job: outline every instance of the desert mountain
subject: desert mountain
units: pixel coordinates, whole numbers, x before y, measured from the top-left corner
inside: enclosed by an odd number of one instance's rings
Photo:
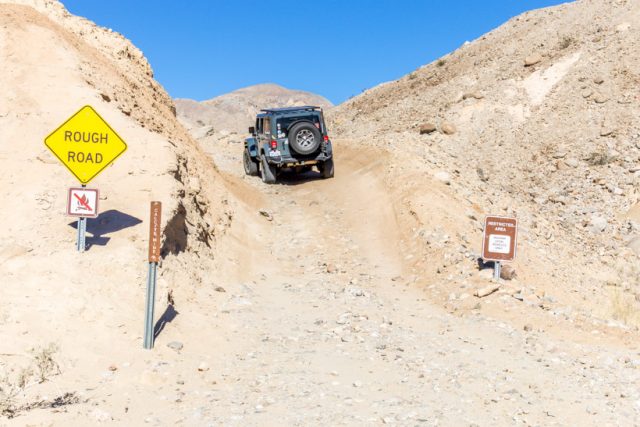
[[[194,134],[221,131],[230,131],[238,133],[245,133],[247,128],[254,122],[256,113],[262,108],[295,106],[296,105],[315,105],[327,108],[332,106],[331,102],[321,96],[308,92],[288,89],[275,84],[260,84],[240,89],[202,102],[186,99],[175,99],[178,117],[188,128],[194,129]]]

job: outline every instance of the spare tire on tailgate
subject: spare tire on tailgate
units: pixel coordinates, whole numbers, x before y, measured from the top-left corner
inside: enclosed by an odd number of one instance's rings
[[[319,148],[322,136],[319,131],[312,122],[303,121],[294,124],[289,130],[288,137],[289,144],[292,149],[299,154],[304,155],[308,155],[314,153]]]

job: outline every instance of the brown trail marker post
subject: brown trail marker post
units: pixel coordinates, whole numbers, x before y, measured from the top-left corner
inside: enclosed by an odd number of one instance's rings
[[[511,261],[515,258],[516,252],[517,228],[517,218],[494,216],[487,216],[485,219],[484,233],[483,240],[482,257],[484,261],[494,261],[494,279],[499,280],[501,272],[501,261]]]
[[[153,326],[156,284],[157,266],[160,258],[161,240],[161,202],[153,201],[150,207],[150,236],[149,240],[147,288],[146,293],[145,320],[143,345],[145,349],[152,349],[154,342],[154,324]]]

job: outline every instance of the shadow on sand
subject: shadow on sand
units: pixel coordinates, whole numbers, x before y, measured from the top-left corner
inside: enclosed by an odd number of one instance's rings
[[[117,210],[110,210],[100,214],[95,218],[87,218],[87,225],[86,229],[92,236],[86,238],[86,251],[93,245],[105,246],[111,238],[104,235],[120,231],[127,228],[140,224],[142,220]],[[77,229],[77,220],[69,224],[72,228]]]
[[[179,312],[177,312],[172,304],[168,304],[168,305],[165,311],[155,324],[154,331],[154,339],[158,337],[166,325],[175,319]]]
[[[306,183],[323,179],[321,174],[316,171],[309,171],[301,173],[297,173],[293,171],[283,171],[278,175],[277,182],[279,184],[292,186],[305,184]]]

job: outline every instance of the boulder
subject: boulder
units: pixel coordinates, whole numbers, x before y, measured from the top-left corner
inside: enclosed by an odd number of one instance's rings
[[[516,271],[514,267],[512,265],[508,264],[507,265],[503,265],[500,272],[500,277],[504,280],[511,280],[517,277]]]
[[[604,120],[601,126],[600,133],[601,138],[602,137],[611,136],[615,134],[616,130],[616,128],[614,124],[610,121],[608,120]]]
[[[482,182],[486,182],[489,180],[489,176],[487,172],[482,168],[479,167],[475,169],[479,178]]]
[[[541,55],[537,53],[525,57],[524,61],[524,65],[525,67],[529,67],[534,65],[542,61],[542,59],[543,59]]]
[[[464,100],[472,98],[477,99],[482,99],[485,97],[480,92],[474,91],[475,92],[470,92],[463,94],[462,99]]]
[[[570,167],[572,168],[576,168],[579,164],[578,160],[574,158],[569,158],[565,160],[565,164]]]
[[[492,284],[487,286],[483,288],[476,290],[474,294],[476,297],[481,298],[485,297],[493,293],[499,289],[500,289],[500,284],[494,283]]]
[[[457,130],[455,126],[452,123],[448,122],[443,122],[441,125],[441,132],[446,135],[450,135],[455,134]]]
[[[260,209],[258,212],[258,213],[269,221],[273,221],[273,215],[268,211],[264,209]]]
[[[419,132],[421,135],[425,134],[429,134],[435,131],[436,130],[436,126],[432,123],[423,123],[419,128]]]
[[[591,219],[589,228],[591,232],[595,234],[602,233],[606,228],[608,224],[608,222],[606,218],[601,217],[597,216],[593,216]]]
[[[623,215],[624,219],[635,222],[635,223],[640,224],[640,203],[636,203]]]
[[[451,185],[451,178],[450,174],[445,171],[439,171],[434,174],[434,178],[442,182],[447,185]]]
[[[640,256],[640,236],[636,236],[629,240],[626,244],[626,246],[633,251],[636,255]]]
[[[604,94],[600,93],[596,93],[594,97],[593,98],[595,102],[599,104],[603,104],[607,102],[609,99],[609,97]]]

